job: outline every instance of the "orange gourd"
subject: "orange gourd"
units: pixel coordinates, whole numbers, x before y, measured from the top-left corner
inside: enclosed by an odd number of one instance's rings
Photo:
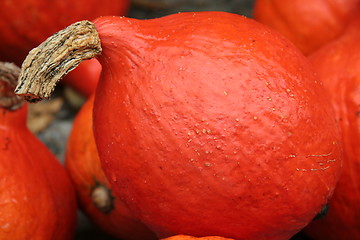
[[[256,0],[253,14],[255,19],[260,22],[272,27],[281,33],[294,43],[304,54],[308,55],[315,51],[341,34],[356,9],[360,7],[360,0],[310,0],[306,1],[302,0]]]
[[[155,236],[145,225],[135,218],[124,204],[119,198],[114,196],[102,169],[96,147],[92,129],[92,110],[94,97],[90,97],[77,115],[74,121],[72,130],[68,140],[65,161],[66,167],[75,185],[80,206],[83,211],[93,222],[107,233],[120,239],[127,240],[153,240],[157,239]]]
[[[228,238],[252,240],[281,240],[288,239],[309,223],[327,202],[339,177],[342,156],[339,133],[331,106],[320,81],[315,78],[313,70],[307,59],[284,37],[256,21],[234,14],[219,12],[176,13],[162,18],[147,20],[139,20],[122,17],[101,17],[92,22],[84,21],[74,24],[50,38],[32,52],[23,64],[22,73],[16,92],[32,102],[49,97],[55,83],[81,60],[96,56],[102,66],[102,74],[96,91],[93,114],[93,126],[95,139],[103,169],[116,196],[121,198],[133,213],[161,238],[179,234],[195,236],[223,236]],[[64,52],[62,59],[56,54],[50,57],[48,49],[57,49]],[[44,55],[49,56],[48,61],[42,62]]]
[[[360,55],[358,54],[360,51],[360,11],[344,33],[339,38],[325,46],[310,56],[310,59],[318,71],[318,78],[324,82],[324,85],[330,94],[330,100],[334,107],[336,119],[342,130],[342,141],[344,152],[343,171],[333,197],[329,203],[329,210],[327,215],[322,219],[313,222],[305,231],[316,240],[324,239],[331,240],[341,239],[345,240],[360,239],[360,177],[359,173],[360,169]]]
[[[27,239],[38,240],[68,240],[73,239],[76,225],[77,208],[74,188],[65,170],[54,156],[43,143],[38,140],[26,127],[27,105],[17,98],[13,92],[17,82],[17,78],[20,71],[15,65],[0,62],[0,173],[1,177],[0,186],[0,239],[19,240]]]
[[[0,61],[14,62],[20,66],[29,51],[38,45],[50,35],[56,32],[74,22],[85,19],[93,19],[100,16],[109,15],[124,15],[128,12],[130,0],[79,0],[75,1],[71,0],[27,0],[25,1],[3,1],[0,10],[0,30],[1,34],[0,43]],[[76,90],[87,97],[95,90],[101,69],[96,60],[85,63],[62,81],[70,85]],[[84,78],[88,78],[86,82],[83,81]]]
[[[174,236],[162,239],[163,240],[232,240],[234,239],[225,238],[217,236],[201,237],[199,238],[191,236],[183,235],[178,235]]]

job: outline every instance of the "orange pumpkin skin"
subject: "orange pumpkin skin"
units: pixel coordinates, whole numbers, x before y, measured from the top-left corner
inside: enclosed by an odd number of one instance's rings
[[[1,177],[0,186],[1,195],[0,196],[0,224],[1,228],[0,235],[0,239],[23,240],[23,239],[46,240],[64,240],[73,239],[76,224],[77,210],[75,192],[70,179],[65,170],[46,146],[35,137],[26,127],[27,106],[23,105],[20,109],[13,111],[0,107],[0,173]],[[0,88],[0,92],[4,89]]]
[[[100,16],[111,15],[124,15],[128,12],[130,0],[80,0],[76,1],[70,0],[55,0],[51,1],[45,0],[27,0],[25,1],[4,1],[0,10],[0,30],[1,34],[0,43],[0,61],[14,62],[20,66],[22,62],[30,50],[38,45],[50,35],[56,32],[74,22],[85,19],[93,19]],[[99,74],[101,69],[95,59],[89,62],[85,62],[65,78],[63,82],[70,85],[76,90],[87,97],[95,90]],[[84,83],[84,72],[89,80]]]
[[[320,79],[323,80],[325,86],[330,93],[330,99],[335,109],[335,115],[342,132],[342,141],[344,152],[343,171],[333,197],[330,201],[330,206],[328,214],[322,219],[312,222],[305,231],[316,240],[325,239],[333,240],[338,239],[349,240],[356,239],[360,239],[360,175],[358,174],[360,170],[360,119],[359,115],[360,111],[360,58],[359,54],[360,48],[360,15],[359,13],[349,27],[340,38],[325,46],[310,56],[310,59],[316,68]]]
[[[191,236],[183,235],[177,235],[175,236],[174,236],[162,239],[163,240],[200,240],[198,239],[203,240],[232,240],[234,239],[220,237],[218,236],[201,237],[199,238]]]
[[[311,0],[307,1],[301,0],[256,0],[253,13],[256,20],[269,26],[277,30],[290,40],[306,55],[310,54],[338,36],[344,29],[356,8],[359,8],[360,0]]]
[[[94,105],[94,135],[104,171],[114,191],[140,219],[161,237],[183,234],[194,236],[222,236],[235,239],[260,240],[273,240],[288,239],[306,225],[320,210],[331,195],[339,175],[342,155],[339,134],[330,104],[320,82],[316,80],[308,60],[283,37],[266,27],[252,20],[234,14],[215,12],[183,13],[146,21],[117,17],[98,18],[94,21],[101,40],[103,52],[98,58],[102,66],[102,76],[97,87]]]
[[[81,209],[85,212],[88,217],[98,226],[102,228],[105,232],[120,239],[129,240],[153,240],[157,239],[154,233],[149,230],[145,225],[135,218],[125,205],[121,202],[119,198],[113,198],[110,187],[101,167],[100,161],[96,147],[92,129],[92,119],[93,97],[90,97],[80,110],[73,123],[73,128],[68,140],[65,163],[68,171],[75,185]],[[94,191],[98,191],[101,188],[107,189],[110,197],[108,204],[98,205],[93,201]]]

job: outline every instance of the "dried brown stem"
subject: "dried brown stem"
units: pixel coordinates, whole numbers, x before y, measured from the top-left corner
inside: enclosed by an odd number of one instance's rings
[[[20,68],[15,65],[16,64],[5,62],[0,62],[0,107],[6,108],[10,110],[15,110],[19,108],[23,105],[23,99],[16,95],[15,96],[14,90],[18,82],[18,78],[20,73]]]
[[[73,24],[51,36],[37,47],[30,51],[22,65],[18,85],[16,88],[15,93],[22,96],[29,102],[36,102],[45,98],[49,98],[59,80],[70,71],[80,64],[84,60],[93,58],[102,52],[100,40],[94,24],[89,21],[81,21]]]

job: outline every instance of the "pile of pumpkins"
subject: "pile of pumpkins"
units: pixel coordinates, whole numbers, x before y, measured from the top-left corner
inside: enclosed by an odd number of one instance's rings
[[[16,3],[6,0],[0,10],[0,111],[0,189],[0,239],[68,240],[74,238],[78,207],[105,232],[119,239],[139,240],[154,239],[183,240],[199,239],[208,240],[288,240],[301,231],[314,240],[360,240],[360,60],[360,0],[333,1],[327,0],[258,0],[254,2],[254,19],[227,12],[185,12],[147,20],[124,17],[129,11],[130,1],[124,0],[51,1],[36,0]],[[75,118],[66,149],[65,166],[26,128],[27,103],[50,97],[55,86],[60,80],[88,98]]]

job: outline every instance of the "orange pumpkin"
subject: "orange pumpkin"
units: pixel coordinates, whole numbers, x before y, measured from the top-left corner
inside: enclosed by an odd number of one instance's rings
[[[76,225],[77,208],[74,188],[65,170],[60,164],[56,158],[42,142],[26,128],[27,106],[17,99],[13,92],[16,85],[19,72],[14,65],[0,63],[0,174],[1,178],[0,185],[0,239],[19,240],[27,239],[38,240],[68,240],[73,238]]]
[[[333,197],[330,201],[328,214],[322,219],[312,222],[305,231],[316,240],[326,239],[329,240],[335,240],[339,239],[346,240],[360,239],[360,135],[360,30],[360,11],[354,20],[341,37],[325,46],[310,56],[310,59],[318,71],[318,76],[324,83],[324,85],[330,94],[329,98],[335,109],[335,114],[337,121],[341,128],[342,132],[342,141],[344,152],[343,171]]]
[[[93,97],[90,97],[84,105],[76,117],[73,124],[73,128],[69,137],[66,154],[66,167],[75,185],[80,206],[83,211],[93,222],[107,233],[124,240],[153,240],[157,239],[154,233],[149,230],[146,226],[133,216],[133,215],[119,198],[114,196],[101,167],[101,164],[96,147],[92,129],[92,117]]]
[[[234,14],[219,12],[176,13],[162,18],[147,20],[139,20],[122,17],[101,17],[92,22],[86,21],[79,22],[53,36],[32,52],[24,63],[22,75],[16,92],[32,102],[48,96],[59,78],[80,61],[95,55],[102,65],[102,74],[95,94],[93,122],[94,135],[102,166],[116,197],[120,197],[134,214],[160,237],[184,234],[195,236],[224,236],[237,239],[258,240],[279,240],[288,239],[310,222],[332,194],[340,172],[342,154],[339,134],[332,109],[321,83],[316,78],[309,62],[288,40],[269,28],[253,20]],[[62,59],[56,53],[51,57],[54,48],[64,53]],[[43,55],[48,56],[48,61],[42,63]],[[75,46],[82,41],[83,46]]]
[[[174,236],[162,239],[163,240],[232,240],[234,239],[227,238],[216,236],[200,237],[196,237],[184,235],[177,235],[175,236]]]
[[[303,53],[307,55],[313,52],[325,44],[338,36],[343,30],[356,9],[359,8],[360,0],[271,0],[256,0],[254,8],[254,18],[259,21],[277,30],[294,43]]]

